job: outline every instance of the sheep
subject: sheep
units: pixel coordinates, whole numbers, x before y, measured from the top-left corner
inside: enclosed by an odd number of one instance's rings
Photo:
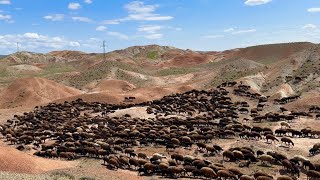
[[[171,159],[173,159],[177,161],[182,161],[180,162],[184,161],[184,156],[180,154],[174,153],[176,154],[172,154],[171,157]]]
[[[183,168],[174,166],[170,166],[167,170],[169,174],[170,173],[173,177],[178,174],[181,176],[184,171],[185,173],[185,170]]]
[[[281,138],[281,142],[285,142],[284,143],[289,145],[290,147],[290,143],[293,147],[294,145],[293,141],[289,138],[285,137],[282,137],[284,138]]]
[[[265,173],[261,171],[258,171],[254,173],[254,178],[256,178],[256,179],[261,176],[271,177],[272,178],[272,176],[271,176],[267,173]]]
[[[147,163],[143,165],[143,167],[146,171],[148,173],[154,173],[158,168],[159,167],[151,163]]]
[[[138,158],[145,159],[147,159],[147,155],[144,153],[138,153]]]
[[[239,169],[233,168],[229,168],[228,171],[232,173],[238,178],[242,176],[243,174]]]
[[[307,158],[300,155],[296,155],[291,159],[304,163],[302,162],[306,162],[310,160],[308,159]]]
[[[241,151],[235,150],[233,151],[234,157],[238,160],[242,160],[244,157],[243,153]]]
[[[247,175],[243,175],[238,179],[241,180],[255,180],[255,178],[251,176]]]
[[[189,174],[187,173],[191,173],[198,168],[195,167],[195,166],[188,165],[184,165],[183,168],[185,171],[185,175]]]
[[[282,166],[288,170],[291,171],[293,169],[293,165],[292,164],[288,159],[285,159],[281,161]]]
[[[131,167],[132,166],[139,167],[140,165],[139,161],[137,159],[131,158],[129,159],[130,169]]]
[[[273,177],[267,176],[259,176],[259,177],[255,179],[257,180],[273,180]]]
[[[202,167],[200,170],[201,174],[205,177],[214,179],[217,178],[217,175],[211,168],[207,167]]]
[[[224,151],[223,154],[223,161],[225,157],[229,159],[229,161],[233,161],[236,160],[236,159],[233,152],[229,151]]]
[[[294,179],[289,176],[281,176],[276,179],[278,180],[292,180]]]
[[[292,127],[286,122],[280,122],[281,128],[282,130],[283,127],[288,128]]]
[[[320,172],[318,172],[314,170],[308,170],[306,174],[307,175],[307,179],[320,179]]]
[[[215,148],[210,146],[206,146],[206,149],[209,154],[209,152],[212,153],[216,153],[216,149]]]
[[[267,143],[269,139],[274,142],[274,141],[278,141],[279,143],[279,140],[274,136],[269,134],[267,135],[266,136]]]
[[[108,164],[113,168],[119,169],[118,168],[120,167],[119,163],[117,159],[112,158],[108,160]]]
[[[265,162],[269,162],[272,167],[272,161],[273,163],[274,159],[272,156],[268,155],[262,155],[258,158],[261,162],[261,164],[265,164]]]
[[[229,179],[230,178],[237,179],[235,175],[231,172],[227,170],[220,170],[217,172],[217,176],[221,178],[222,180],[222,178],[227,179],[228,178]]]

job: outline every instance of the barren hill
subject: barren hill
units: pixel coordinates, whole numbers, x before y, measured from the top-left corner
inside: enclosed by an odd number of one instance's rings
[[[143,89],[140,99],[158,98],[154,92],[160,89],[168,93],[160,93],[160,95],[177,92],[178,87],[191,87],[199,89],[205,89],[212,88],[226,81],[242,81],[254,87],[256,91],[274,97],[280,97],[295,94],[302,94],[311,91],[320,92],[320,67],[319,63],[320,55],[320,45],[304,42],[298,43],[270,44],[230,50],[221,52],[200,52],[189,50],[184,50],[172,47],[155,45],[143,46],[136,46],[107,53],[105,61],[102,54],[91,54],[75,51],[56,51],[44,54],[25,52],[16,53],[3,58],[0,70],[0,92],[10,94],[11,86],[16,87],[17,82],[23,83],[19,78],[30,77],[38,77],[53,80],[49,83],[56,83],[59,89],[63,86],[69,86],[75,88],[72,93],[61,95],[61,90],[53,96],[37,96],[28,89],[38,89],[42,82],[34,79],[37,85],[21,86],[2,104],[22,105],[26,101],[43,103],[58,99],[75,95],[88,97],[92,96],[99,97],[113,98],[112,102],[119,102],[127,95],[131,95]],[[19,95],[25,91],[31,93],[22,97]],[[87,95],[81,95],[79,90],[86,91]],[[44,94],[53,94],[45,92],[48,88],[42,89]],[[16,99],[13,103],[11,99]]]
[[[49,80],[41,78],[23,78],[17,80],[13,82],[7,87],[3,89],[0,93],[0,108],[9,108],[23,106],[34,106],[43,104],[51,102],[58,99],[66,98],[77,95],[81,94],[81,91],[70,87],[65,86]]]

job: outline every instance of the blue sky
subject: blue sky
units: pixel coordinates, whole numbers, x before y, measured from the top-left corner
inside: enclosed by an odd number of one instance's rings
[[[101,52],[102,41],[106,39],[108,51],[125,48],[129,46],[153,44],[166,45],[186,49],[213,51],[217,51],[260,44],[301,41],[320,42],[320,0],[314,0],[156,0],[143,0],[139,1],[125,0],[0,0],[0,54],[8,54],[16,51],[16,42],[19,42],[21,50],[37,52],[47,52],[55,50],[78,50],[88,52]]]

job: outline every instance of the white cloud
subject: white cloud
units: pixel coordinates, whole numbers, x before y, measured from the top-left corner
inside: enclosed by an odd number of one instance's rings
[[[83,1],[87,4],[90,4],[94,1],[90,0],[85,0]]]
[[[245,3],[245,5],[251,6],[255,6],[265,4],[272,2],[272,0],[246,0]]]
[[[161,39],[163,36],[163,34],[152,34],[144,36],[146,39]]]
[[[129,40],[129,37],[127,35],[117,32],[108,32],[108,35],[116,37],[123,40]]]
[[[64,18],[64,14],[51,14],[53,15],[49,15],[42,17],[45,19],[53,21],[62,21]]]
[[[202,37],[208,39],[213,39],[222,38],[225,36],[223,35],[207,35],[205,36]]]
[[[140,32],[152,33],[156,33],[158,31],[162,29],[162,27],[157,25],[143,25],[139,27],[138,30]]]
[[[307,11],[311,13],[315,13],[320,12],[320,8],[309,8]]]
[[[66,39],[63,37],[52,37],[44,35],[39,34],[34,32],[27,32],[29,33],[19,34],[9,34],[0,36],[0,51],[7,52],[14,52],[16,47],[16,42],[19,42],[21,45],[21,50],[26,51],[34,51],[32,52],[46,51],[68,49],[73,49],[82,45],[77,41],[70,40]]]
[[[94,22],[94,21],[87,17],[72,17],[72,20],[80,22],[84,22],[89,23]]]
[[[224,32],[232,32],[236,29],[232,28],[227,28],[229,29],[225,29]]]
[[[104,24],[107,24],[107,22],[113,22],[113,24],[119,24],[120,22],[129,21],[164,21],[173,19],[175,17],[169,16],[163,16],[159,14],[156,14],[155,12],[159,6],[160,5],[145,5],[144,2],[140,1],[134,1],[125,5],[124,8],[128,11],[128,15],[127,17],[113,20],[109,20],[101,22]]]
[[[120,21],[118,20],[104,20],[106,21],[102,21],[101,24],[110,25],[120,24]]]
[[[312,24],[307,24],[302,27],[304,29],[315,29],[318,27],[316,25]]]
[[[103,31],[107,30],[107,27],[103,26],[98,26],[96,29],[96,31]]]
[[[78,3],[69,3],[68,8],[72,10],[76,10],[81,8],[81,5]]]
[[[238,34],[251,33],[256,32],[256,29],[250,29],[246,30],[238,30],[231,33],[234,35]]]
[[[69,42],[69,46],[74,47],[80,47],[81,46],[79,42],[74,41],[70,41],[72,42]]]
[[[9,0],[0,0],[0,4],[6,5],[10,5],[11,3],[11,1]]]
[[[40,39],[41,36],[39,34],[35,33],[26,33],[22,36],[29,39]]]
[[[5,21],[9,23],[15,22],[11,19],[13,18],[9,15],[6,15],[0,14],[0,21]]]

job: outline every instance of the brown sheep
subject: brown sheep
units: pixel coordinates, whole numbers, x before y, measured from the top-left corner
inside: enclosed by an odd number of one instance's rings
[[[171,166],[166,170],[174,177],[177,175],[181,176],[184,171],[185,173],[185,170],[183,168],[174,166]]]
[[[231,178],[232,179],[237,179],[235,175],[231,172],[227,170],[220,170],[217,172],[217,176],[221,178],[222,180],[222,178],[227,179]]]
[[[145,159],[147,159],[147,155],[144,153],[138,153],[138,158]]]
[[[260,171],[258,171],[254,173],[254,176],[257,180],[258,177],[263,176],[271,177],[272,179],[272,176],[271,176],[267,173]]]
[[[108,164],[113,168],[119,169],[118,168],[120,167],[119,164],[118,160],[114,158],[110,158],[112,159],[109,159]]]
[[[259,177],[255,179],[257,180],[273,180],[273,177],[267,176],[259,176]]]
[[[290,147],[290,143],[293,147],[294,145],[293,141],[289,138],[285,137],[282,137],[284,138],[281,138],[281,142],[285,142],[284,143],[289,145]]]
[[[290,128],[290,125],[286,122],[281,122],[280,124],[281,126],[281,130],[284,126],[286,128]]]
[[[232,172],[232,173],[238,177],[238,178],[242,176],[243,174],[239,169],[233,168],[229,168],[228,171]]]
[[[307,179],[320,179],[320,172],[318,172],[314,170],[308,170],[306,174],[307,175]]]
[[[265,166],[265,162],[269,162],[272,167],[272,161],[273,163],[274,159],[272,156],[268,155],[264,155],[266,154],[262,155],[259,157],[257,158],[260,159],[262,165],[263,163]]]
[[[217,175],[211,168],[207,167],[202,167],[200,170],[201,174],[205,177],[214,179],[218,176]]]
[[[145,163],[147,164],[143,164],[145,165],[143,166],[146,171],[146,172],[150,173],[154,173],[157,169],[158,167],[155,165],[151,163]]]
[[[276,179],[278,180],[292,180],[294,179],[288,176],[281,176]]]
[[[239,180],[255,180],[255,178],[251,176],[247,175],[242,175]]]
[[[285,159],[281,161],[282,166],[286,169],[290,171],[293,169],[292,163],[287,159]]]
[[[270,134],[269,134],[267,135],[266,136],[267,143],[268,142],[270,138],[271,142],[271,143],[275,141],[279,142],[279,140],[274,136]]]
[[[206,146],[206,149],[209,154],[209,152],[213,154],[217,151],[216,150],[215,148],[210,146]]]
[[[130,168],[132,167],[130,166],[139,167],[140,165],[140,164],[138,160],[133,158],[130,158],[129,160]]]
[[[233,151],[234,157],[238,160],[242,160],[244,157],[243,153],[241,151],[235,150]]]
[[[165,163],[160,163],[158,167],[159,167],[159,170],[163,170],[161,171],[166,170],[169,168],[169,164]]]
[[[119,161],[122,166],[126,166],[130,167],[129,158],[123,156],[119,158]]]
[[[223,155],[223,161],[225,157],[229,159],[229,161],[235,161],[236,159],[233,152],[229,151],[224,151],[222,155]]]

